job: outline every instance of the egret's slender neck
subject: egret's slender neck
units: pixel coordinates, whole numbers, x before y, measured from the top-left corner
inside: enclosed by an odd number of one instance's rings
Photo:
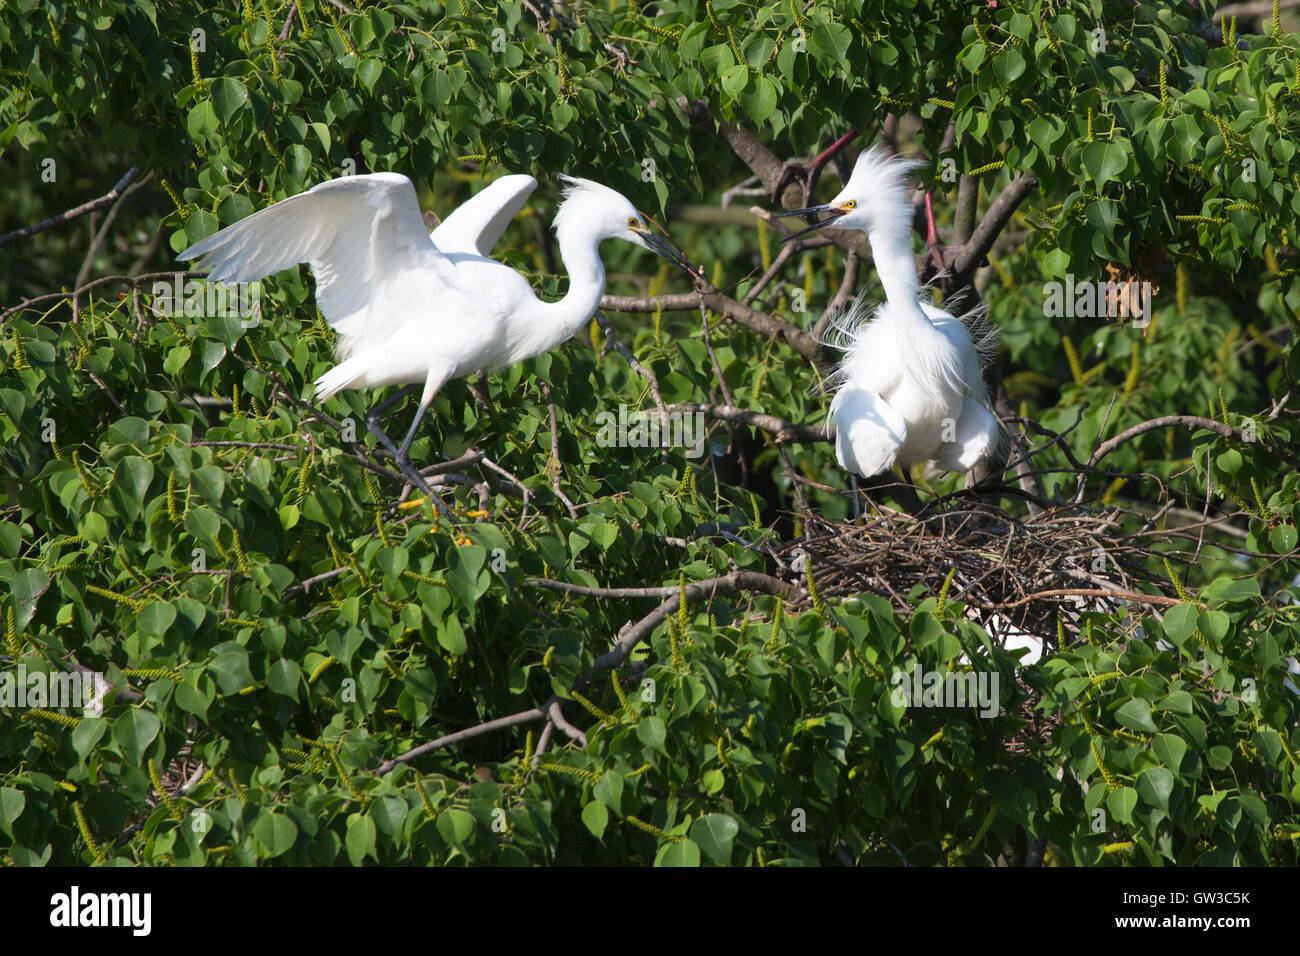
[[[596,312],[605,288],[605,269],[599,255],[599,239],[587,224],[579,222],[565,222],[556,233],[561,258],[567,271],[569,285],[566,294],[557,302],[539,303],[537,331],[546,341],[543,351],[557,346],[578,332]]]
[[[916,304],[920,286],[912,250],[910,223],[905,225],[894,221],[887,221],[873,225],[868,232],[874,262],[888,302],[897,307]],[[914,311],[924,319],[925,315],[917,306]]]

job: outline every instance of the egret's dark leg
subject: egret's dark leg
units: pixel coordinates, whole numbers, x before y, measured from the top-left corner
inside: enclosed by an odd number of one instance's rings
[[[368,429],[396,461],[399,456],[397,447],[379,424],[380,417],[401,400],[418,389],[419,385],[409,385],[399,390],[392,396],[372,408],[365,416],[365,423]]]
[[[409,449],[414,439],[421,421],[427,410],[428,405],[423,403],[418,408],[411,425],[397,453],[397,461],[404,463],[409,463],[408,455]]]
[[[853,517],[853,521],[857,521],[861,515],[858,480],[856,473],[850,472],[850,485],[852,493]]]
[[[431,499],[438,511],[455,523],[455,518],[451,511],[409,461],[408,452],[420,423],[428,406],[422,403],[400,448],[395,445],[379,423],[379,417],[399,401],[419,389],[420,385],[410,385],[401,389],[395,394],[370,410],[364,419],[368,429],[391,455],[396,466],[401,473],[427,496]]]

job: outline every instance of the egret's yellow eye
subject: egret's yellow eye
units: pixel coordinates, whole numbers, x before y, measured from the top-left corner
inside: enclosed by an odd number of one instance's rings
[[[627,221],[628,227],[634,229],[638,228],[640,224],[638,219],[635,217],[629,217]]]
[[[843,205],[846,209],[850,209],[855,208],[856,204],[855,200],[850,199],[850,200],[845,201]]]

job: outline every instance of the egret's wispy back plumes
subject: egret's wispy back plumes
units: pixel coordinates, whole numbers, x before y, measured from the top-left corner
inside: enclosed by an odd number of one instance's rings
[[[844,189],[831,203],[781,215],[827,215],[808,229],[830,226],[866,231],[886,300],[879,307],[862,300],[832,320],[826,339],[845,354],[831,380],[837,388],[828,417],[835,423],[837,458],[849,471],[867,478],[894,467],[933,461],[945,471],[967,471],[999,445],[1000,429],[988,406],[977,344],[966,324],[931,303],[929,295],[921,289],[911,244],[913,213],[906,180],[919,163],[893,157],[879,145],[862,152]],[[988,334],[981,334],[982,345],[989,346]],[[970,319],[982,322],[983,315],[973,313]]]
[[[429,487],[406,457],[420,421],[438,389],[453,379],[513,364],[556,347],[577,332],[594,315],[606,282],[598,247],[605,238],[623,238],[654,251],[693,276],[697,274],[676,248],[651,231],[645,219],[623,195],[587,180],[572,180],[556,218],[559,251],[569,274],[569,289],[557,303],[540,300],[520,273],[486,256],[537,185],[532,176],[504,176],[462,205],[431,234],[427,232],[413,185],[402,174],[377,173],[334,179],[260,211],[183,251],[178,259],[200,259],[215,281],[252,281],[302,262],[309,264],[317,280],[317,307],[339,334],[339,363],[316,380],[317,398],[324,400],[345,389],[409,386],[368,413],[366,423],[411,482],[432,495]],[[415,419],[399,448],[378,425],[378,416],[401,397],[423,384]]]

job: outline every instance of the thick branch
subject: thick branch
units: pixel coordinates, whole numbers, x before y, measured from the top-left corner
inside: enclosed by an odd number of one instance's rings
[[[383,762],[375,771],[377,775],[382,776],[401,763],[406,763],[426,753],[487,734],[497,730],[504,729],[526,723],[546,719],[551,705],[558,702],[558,698],[552,697],[545,705],[500,718],[452,733],[420,745],[399,756]]]
[[[826,442],[830,439],[825,429],[817,426],[798,425],[776,416],[728,405],[705,403],[679,403],[669,407],[671,411],[680,411],[690,413],[702,413],[711,418],[753,426],[773,434],[773,439],[777,444],[810,443]]]
[[[1005,188],[992,203],[969,239],[957,253],[953,267],[954,287],[965,285],[981,261],[985,257],[1021,202],[1031,194],[1038,185],[1037,177],[1030,171],[1025,171]]]
[[[811,361],[819,362],[823,359],[821,347],[811,335],[795,326],[749,307],[716,290],[702,294],[703,302],[706,307],[764,336],[779,338]],[[616,296],[605,295],[601,301],[601,309],[629,312],[686,311],[699,307],[701,298],[700,293],[683,293],[648,297]]]

